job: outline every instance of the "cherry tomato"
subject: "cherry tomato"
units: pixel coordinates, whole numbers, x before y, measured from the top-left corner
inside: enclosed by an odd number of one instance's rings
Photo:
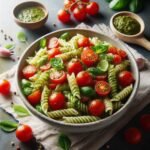
[[[90,98],[86,96],[81,96],[81,102],[85,103],[90,101]]]
[[[66,73],[65,72],[61,70],[61,71],[56,70],[50,73],[50,75],[51,83],[60,84],[64,83],[66,81],[67,77]]]
[[[59,48],[53,48],[47,51],[48,55],[48,59],[50,60],[50,59],[55,57],[57,55],[62,53],[60,52]]]
[[[110,85],[105,81],[97,81],[95,85],[95,91],[96,91],[98,95],[102,96],[106,96],[110,93],[111,89]]]
[[[38,90],[34,92],[27,97],[27,98],[31,105],[36,105],[40,103],[41,97],[41,92],[42,91]]]
[[[105,105],[104,104],[101,100],[97,99],[96,99],[94,100],[93,100],[89,103],[88,110],[91,115],[96,116],[101,116],[103,113],[105,109]]]
[[[116,54],[115,54],[113,58],[113,63],[115,64],[119,64],[123,61],[122,60],[121,56],[120,56]]]
[[[124,87],[129,85],[134,82],[134,78],[131,72],[127,71],[124,71],[120,72],[118,76],[119,84]]]
[[[53,83],[50,83],[49,86],[50,89],[54,90],[56,88],[57,84]]]
[[[118,54],[118,49],[116,47],[112,46],[110,48],[109,46],[107,53]]]
[[[89,73],[85,71],[82,71],[78,73],[76,77],[77,82],[79,86],[86,86],[91,85],[92,81],[93,81],[92,77]]]
[[[70,15],[69,11],[62,9],[58,11],[58,18],[61,22],[66,23],[70,22],[71,18],[70,20]]]
[[[64,3],[65,10],[66,9],[70,10],[69,9],[72,11],[77,7],[78,7],[78,4],[74,2],[76,1],[74,0],[65,0]]]
[[[80,0],[83,2],[87,3],[91,0]]]
[[[57,110],[65,108],[66,104],[64,95],[61,93],[54,93],[50,96],[49,101],[49,105],[52,110]]]
[[[10,94],[10,90],[11,86],[9,81],[7,80],[1,80],[0,83],[0,93],[6,96]]]
[[[50,63],[47,63],[47,64],[40,67],[41,72],[42,71],[46,71],[50,69],[51,67]]]
[[[118,52],[117,52],[119,56],[123,59],[126,59],[127,57],[127,53],[123,50],[118,50]]]
[[[125,140],[130,144],[138,144],[141,140],[142,135],[139,129],[132,127],[128,129],[127,129],[124,134]]]
[[[79,39],[78,42],[78,47],[86,47],[90,45],[90,43],[89,38],[85,37],[83,37]]]
[[[69,74],[75,73],[75,75],[79,73],[79,72],[83,70],[83,67],[80,61],[76,59],[72,59],[68,64],[67,66],[67,70]]]
[[[59,42],[57,37],[52,37],[54,38],[50,38],[47,43],[48,43],[47,46],[48,49],[57,48],[59,46]]]
[[[33,135],[31,127],[27,125],[21,125],[17,128],[16,133],[16,137],[22,142],[26,142],[30,141],[33,137]]]
[[[104,75],[99,75],[94,78],[98,81],[106,81],[107,79],[107,74],[102,74]]]
[[[150,114],[145,114],[141,116],[140,119],[140,124],[145,131],[150,131]]]
[[[86,9],[83,7],[78,8],[80,7],[76,8],[73,10],[73,15],[76,20],[82,22],[80,21],[84,21],[86,18]]]
[[[89,48],[90,49],[84,50],[81,54],[81,59],[83,63],[89,67],[94,65],[98,60],[98,56],[93,50]]]
[[[97,2],[90,2],[86,7],[86,12],[90,15],[94,16],[94,15],[98,14],[99,10],[99,6]]]
[[[34,75],[37,71],[36,67],[32,65],[27,65],[29,66],[24,67],[22,71],[23,75],[26,79],[28,79]]]

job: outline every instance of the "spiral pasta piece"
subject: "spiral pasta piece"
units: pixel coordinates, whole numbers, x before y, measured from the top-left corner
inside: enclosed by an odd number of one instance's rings
[[[76,80],[75,75],[73,72],[70,76],[68,73],[67,78],[71,92],[73,96],[79,98],[80,100],[80,91]]]
[[[126,60],[120,64],[116,65],[115,69],[116,73],[120,72],[126,69],[130,64],[131,63],[127,60]]]
[[[113,104],[113,110],[116,111],[121,108],[123,104],[119,101],[111,103]]]
[[[43,91],[42,90],[41,103],[41,108],[44,113],[47,114],[49,105],[48,106],[48,101],[50,93],[50,91],[46,85],[45,84]]]
[[[76,117],[63,117],[65,123],[71,123],[75,124],[80,123],[87,123],[96,121],[100,119],[100,118],[93,116],[78,116]]]
[[[108,80],[109,84],[111,87],[111,96],[114,97],[117,93],[117,83],[116,72],[113,65],[110,65],[108,71]]]
[[[110,116],[113,112],[113,103],[109,100],[111,99],[104,99],[105,108],[105,112],[109,114]]]
[[[133,89],[133,87],[134,86],[130,85],[128,86],[121,91],[112,99],[110,100],[113,102],[117,101],[121,101],[128,97],[131,93]]]
[[[60,84],[56,86],[55,91],[59,92],[62,91],[68,91],[69,89],[69,88],[68,84],[64,83],[65,84]]]
[[[47,112],[47,116],[54,119],[58,119],[63,117],[66,116],[77,116],[79,114],[77,110],[76,112],[76,110],[72,108],[68,108],[68,109],[57,110],[49,112]]]
[[[75,109],[76,109],[80,112],[84,114],[88,114],[88,106],[87,105],[83,103],[78,100],[79,101],[75,101]]]

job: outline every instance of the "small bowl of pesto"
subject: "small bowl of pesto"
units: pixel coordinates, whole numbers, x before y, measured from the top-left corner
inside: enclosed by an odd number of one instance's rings
[[[32,30],[37,29],[43,26],[46,22],[48,18],[48,12],[44,5],[38,2],[34,1],[26,1],[28,2],[24,2],[19,4],[14,8],[13,13],[14,19],[16,23],[20,26],[24,28],[30,29]]]
[[[144,37],[144,33],[145,25],[143,20],[140,16],[135,14],[131,12],[126,11],[122,11],[122,12],[117,13],[112,16],[110,20],[110,27],[111,29],[118,38],[126,42],[136,44],[141,46],[150,51],[150,41],[149,41]]]

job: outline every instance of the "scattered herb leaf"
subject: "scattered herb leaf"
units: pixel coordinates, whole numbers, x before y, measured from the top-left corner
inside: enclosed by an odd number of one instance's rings
[[[18,40],[23,43],[27,42],[27,38],[25,33],[23,32],[19,32],[17,35]]]
[[[105,60],[101,60],[99,64],[98,62],[97,68],[102,72],[106,72],[108,69],[109,65],[108,61],[104,59]]]
[[[8,44],[4,46],[6,49],[13,50],[15,47],[15,45],[13,44]]]
[[[63,60],[60,58],[52,58],[50,61],[51,66],[56,69],[59,70],[65,69],[64,68]]]
[[[47,39],[43,38],[40,40],[40,48],[45,48],[46,46],[46,40]]]
[[[100,44],[93,46],[92,49],[98,54],[100,54],[106,52],[108,50],[108,46],[110,46],[106,43],[100,43]]]

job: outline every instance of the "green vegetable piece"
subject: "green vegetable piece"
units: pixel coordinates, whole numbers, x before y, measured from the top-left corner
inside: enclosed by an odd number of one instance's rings
[[[69,138],[67,138],[69,137],[63,134],[60,134],[58,139],[58,143],[60,147],[64,150],[70,150],[71,144],[71,142]]]
[[[101,60],[99,64],[98,63],[97,67],[100,71],[104,73],[105,72],[108,70],[109,64],[107,60]]]
[[[21,81],[22,88],[31,87],[31,82],[29,80],[23,79]]]
[[[0,127],[3,131],[7,132],[11,132],[17,129],[18,125],[18,123],[12,121],[6,120],[0,122]]]
[[[47,39],[43,38],[40,40],[40,48],[45,48],[46,46],[46,40]]]
[[[8,44],[4,46],[6,49],[13,50],[15,47],[15,45],[13,44]]]
[[[97,54],[101,54],[107,51],[109,46],[107,43],[101,43],[99,44],[92,47],[92,48]]]
[[[60,39],[62,39],[66,41],[70,39],[70,33],[68,32],[63,33],[60,37]]]
[[[130,1],[131,0],[112,0],[109,5],[110,8],[117,11],[120,10],[121,10],[125,9],[128,5]]]
[[[51,66],[56,69],[59,70],[65,69],[64,68],[63,60],[60,58],[52,58],[50,61]]]
[[[95,90],[91,87],[87,86],[83,87],[82,88],[81,86],[80,91],[83,96],[87,96],[92,97],[96,95],[96,94]]]
[[[20,117],[23,117],[30,116],[30,115],[27,109],[21,105],[19,105],[15,104],[14,106],[13,104],[13,109],[16,114]]]
[[[28,96],[29,95],[32,93],[32,88],[28,87],[24,88],[23,87],[23,91],[24,95]]]
[[[23,43],[27,42],[27,38],[25,33],[23,32],[19,32],[17,35],[18,40]]]
[[[135,13],[140,12],[143,8],[144,5],[143,2],[144,4],[143,0],[131,0],[131,3],[130,1],[129,7],[130,11],[131,11]]]
[[[36,105],[36,107],[35,107],[38,112],[43,113],[42,109],[40,105]]]
[[[101,72],[99,68],[91,67],[86,70],[94,76],[101,74]]]

